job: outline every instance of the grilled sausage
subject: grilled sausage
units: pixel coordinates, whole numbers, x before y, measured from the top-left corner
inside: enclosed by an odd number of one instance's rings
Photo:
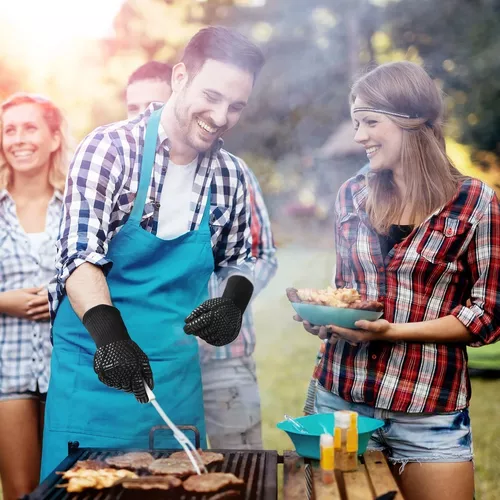
[[[295,288],[294,288],[291,287],[286,289],[286,294],[290,302],[296,303],[300,303],[302,301],[301,300],[298,295],[298,290]]]

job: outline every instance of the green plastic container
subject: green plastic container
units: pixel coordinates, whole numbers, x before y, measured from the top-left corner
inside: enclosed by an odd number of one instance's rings
[[[286,432],[294,444],[296,452],[301,456],[320,460],[320,450],[319,443],[321,434],[326,433],[333,434],[334,430],[334,413],[320,414],[294,418],[294,419],[304,427],[307,433],[298,431],[291,422],[285,420],[278,423],[277,427]],[[359,415],[358,416],[358,454],[360,455],[365,452],[370,438],[374,431],[383,426],[384,421]]]

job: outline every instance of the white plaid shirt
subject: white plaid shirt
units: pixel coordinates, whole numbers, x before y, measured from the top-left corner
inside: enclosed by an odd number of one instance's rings
[[[152,103],[145,113],[132,120],[120,122],[97,128],[84,139],[77,149],[70,168],[66,187],[56,263],[57,274],[49,288],[52,317],[53,321],[60,300],[64,294],[66,280],[79,265],[88,262],[101,267],[106,273],[112,264],[107,257],[108,244],[128,219],[138,190],[140,167],[143,154],[146,124],[152,112],[160,107],[160,103]],[[215,269],[218,279],[222,281],[232,274],[243,274],[253,280],[254,259],[251,253],[251,225],[250,198],[240,160],[221,148],[220,144],[212,152],[200,156],[192,189],[190,218],[186,222],[186,231],[196,230],[201,222],[206,201],[210,199],[210,223]],[[169,161],[169,142],[165,130],[159,125],[155,162],[141,224],[146,231],[156,234],[158,222],[161,193]]]
[[[268,284],[277,271],[276,249],[274,244],[269,217],[258,181],[252,172],[243,161],[241,164],[244,170],[250,195],[252,207],[252,222],[251,226],[252,240],[252,254],[257,259],[254,274],[254,288],[253,299]],[[199,338],[200,350],[200,358],[202,363],[207,363],[211,361],[234,358],[252,355],[255,349],[256,337],[251,306],[250,303],[243,317],[241,331],[236,340],[225,346],[217,347],[210,345]],[[209,283],[209,292],[211,297],[220,297],[222,291],[218,281],[213,274]]]
[[[27,236],[17,219],[15,203],[6,190],[1,190],[0,195],[0,293],[17,289],[47,286],[54,274],[54,264],[56,251],[55,244],[57,237],[63,196],[57,191],[48,205],[45,236],[38,252],[34,251]],[[51,350],[49,322],[37,322],[0,314],[0,394],[13,394],[37,390],[37,384],[41,393],[47,392],[50,371],[50,362]]]

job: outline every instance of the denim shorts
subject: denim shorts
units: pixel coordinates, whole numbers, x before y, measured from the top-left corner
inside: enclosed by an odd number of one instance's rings
[[[368,449],[384,452],[391,463],[404,465],[409,462],[436,462],[443,463],[472,461],[473,455],[472,436],[468,409],[447,413],[417,413],[394,412],[376,408],[360,403],[351,403],[326,390],[318,383],[317,388],[314,408],[316,413],[326,413],[338,410],[347,410],[356,411],[360,415],[379,419],[384,421],[384,426],[374,432],[368,444]]]

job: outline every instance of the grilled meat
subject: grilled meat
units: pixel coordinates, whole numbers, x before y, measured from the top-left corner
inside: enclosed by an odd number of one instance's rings
[[[109,468],[101,469],[97,470],[82,468],[75,470],[74,468],[67,471],[63,474],[63,478],[69,479],[68,483],[61,486],[66,488],[68,492],[79,492],[90,488],[98,490],[111,487],[116,483],[125,477],[134,478],[138,477],[136,474],[128,470],[122,469],[118,470]]]
[[[223,462],[225,457],[221,453],[217,453],[209,451],[204,451],[200,449],[198,452],[201,458],[204,465],[207,466],[213,463]],[[189,457],[185,451],[178,451],[180,452],[175,452],[171,454],[168,458],[170,459],[174,459],[186,461],[189,461]]]
[[[153,461],[148,467],[148,471],[155,475],[172,475],[177,477],[184,478],[197,473],[189,460],[172,458],[161,458]]]
[[[107,464],[103,461],[99,460],[85,460],[81,461],[77,461],[75,465],[67,472],[57,472],[63,475],[70,471],[77,471],[82,469],[91,470],[98,470],[107,468]]]
[[[222,491],[220,490],[232,490],[236,491],[243,488],[245,482],[231,473],[214,472],[200,475],[193,475],[183,482],[183,487],[187,492],[198,493],[217,493]]]
[[[150,464],[154,461],[154,457],[150,454],[146,452],[130,452],[122,455],[112,456],[105,459],[106,463],[107,464],[113,467],[134,470],[147,469]]]
[[[181,486],[182,482],[178,477],[168,476],[144,476],[136,478],[126,478],[120,482],[121,486],[126,489],[141,490],[150,490],[154,489],[163,490],[170,490]]]
[[[286,294],[290,302],[294,303],[298,303],[302,302],[299,296],[298,295],[298,290],[295,288],[287,288],[286,290]]]

